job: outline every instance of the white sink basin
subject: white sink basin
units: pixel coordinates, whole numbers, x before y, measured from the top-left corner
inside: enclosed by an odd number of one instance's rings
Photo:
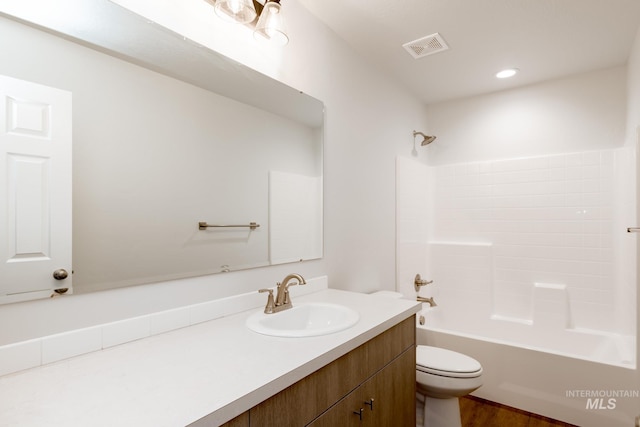
[[[348,307],[335,304],[315,302],[295,304],[292,308],[277,313],[267,314],[259,312],[252,315],[245,321],[248,328],[260,334],[282,337],[305,337],[331,334],[348,328],[356,324],[359,319],[359,313]]]

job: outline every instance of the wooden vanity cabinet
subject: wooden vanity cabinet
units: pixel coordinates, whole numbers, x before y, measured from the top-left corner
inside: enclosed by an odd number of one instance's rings
[[[249,425],[262,427],[307,426],[319,427],[328,426],[415,426],[415,320],[412,316],[355,349],[249,410]],[[248,424],[229,424],[235,426]]]
[[[408,349],[400,356],[308,425],[309,427],[362,426],[382,427],[411,426],[416,424],[415,409],[415,349]]]
[[[249,427],[249,411],[246,411],[235,418],[221,425],[220,427]]]

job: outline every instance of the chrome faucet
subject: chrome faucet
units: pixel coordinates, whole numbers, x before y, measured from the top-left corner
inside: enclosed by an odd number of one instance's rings
[[[432,307],[437,306],[436,302],[435,302],[433,297],[429,297],[429,298],[417,296],[416,300],[419,302],[427,303]]]
[[[273,297],[273,290],[269,289],[260,289],[259,292],[269,292],[267,304],[265,307],[264,313],[268,314],[275,313],[291,308],[293,306],[291,300],[288,289],[290,286],[301,285],[306,285],[306,280],[301,275],[293,273],[286,276],[282,281],[277,283],[276,288],[277,293],[275,299]],[[296,280],[296,283],[289,283],[293,280]]]

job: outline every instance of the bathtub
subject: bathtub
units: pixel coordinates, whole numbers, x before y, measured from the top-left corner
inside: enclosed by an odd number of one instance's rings
[[[629,427],[634,425],[634,418],[640,411],[640,392],[635,360],[635,339],[631,337],[586,330],[571,329],[557,330],[495,317],[462,321],[463,315],[445,311],[440,307],[425,307],[417,316],[417,343],[451,349],[468,355],[478,360],[483,366],[483,386],[474,392],[475,396],[583,427]]]

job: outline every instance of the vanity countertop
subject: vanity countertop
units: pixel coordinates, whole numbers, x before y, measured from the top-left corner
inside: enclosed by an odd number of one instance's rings
[[[421,305],[414,301],[389,298],[329,289],[295,298],[294,302],[316,301],[340,304],[356,309],[360,315],[358,323],[349,329],[330,335],[302,338],[281,338],[261,335],[247,329],[244,320],[256,310],[248,311],[20,372],[0,377],[0,426],[154,426],[218,425],[233,418],[419,311]]]

